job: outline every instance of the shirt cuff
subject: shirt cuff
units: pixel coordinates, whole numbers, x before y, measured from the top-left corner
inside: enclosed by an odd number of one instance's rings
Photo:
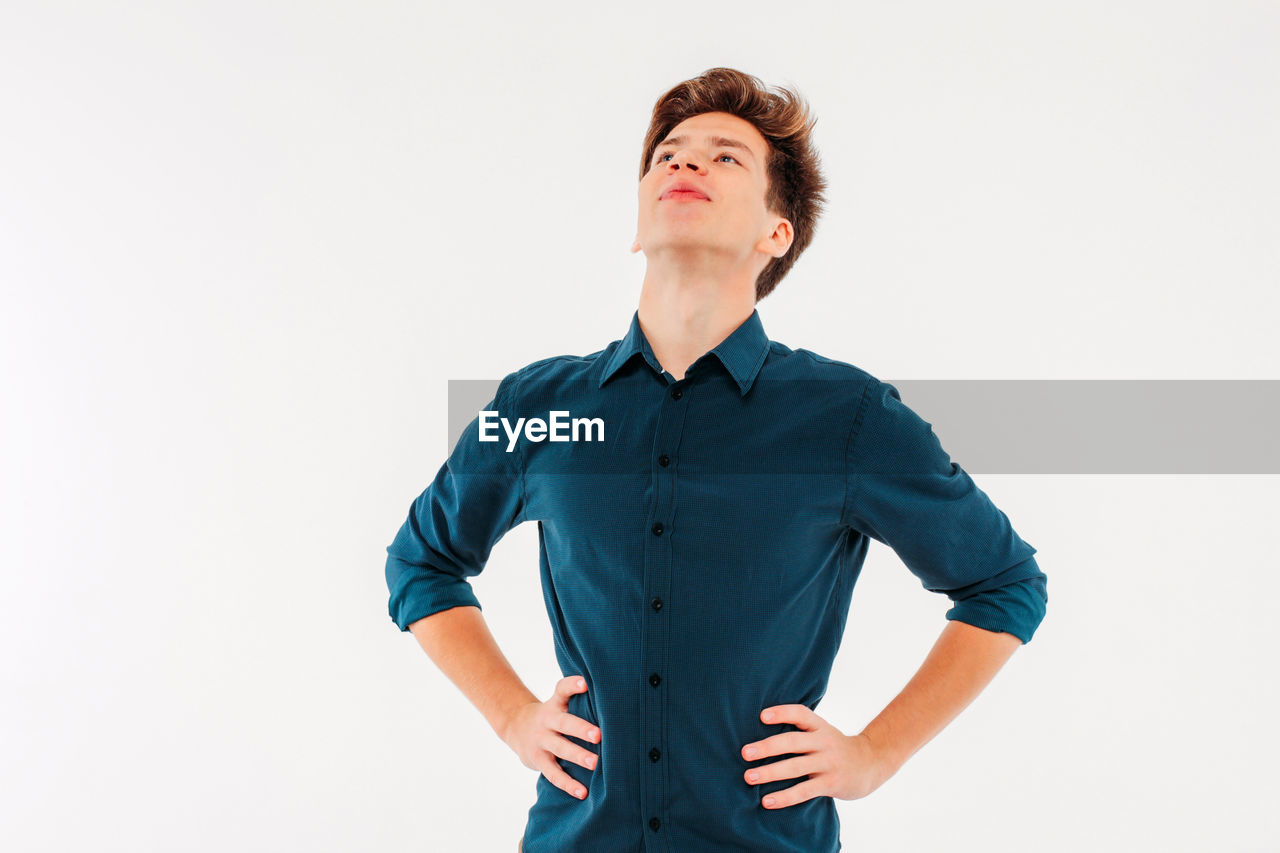
[[[958,602],[947,612],[946,619],[960,621],[994,632],[1006,632],[1017,636],[1024,644],[1029,643],[1036,629],[1045,616],[1047,607],[1047,594],[1046,579],[1042,576],[1029,578],[980,593]]]
[[[405,573],[403,585],[394,589],[389,601],[389,615],[402,632],[407,632],[412,623],[438,612],[458,606],[470,605],[482,609],[468,580],[442,573],[435,573],[427,575]]]

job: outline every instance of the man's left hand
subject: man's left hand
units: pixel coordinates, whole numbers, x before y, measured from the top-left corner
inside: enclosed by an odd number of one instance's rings
[[[762,711],[761,718],[767,724],[791,723],[802,730],[781,733],[743,746],[741,756],[748,761],[779,755],[797,754],[788,759],[751,768],[743,773],[748,785],[795,778],[808,774],[809,778],[794,786],[767,795],[763,801],[765,808],[785,808],[822,795],[845,800],[860,799],[874,791],[896,772],[897,768],[863,735],[846,735],[803,703],[770,706]]]

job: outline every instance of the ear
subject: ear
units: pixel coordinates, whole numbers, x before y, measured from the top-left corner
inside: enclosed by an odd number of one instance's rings
[[[756,249],[774,257],[781,257],[785,255],[794,241],[794,231],[790,222],[784,218],[780,218],[776,223],[773,233],[769,236],[764,238],[757,244]]]

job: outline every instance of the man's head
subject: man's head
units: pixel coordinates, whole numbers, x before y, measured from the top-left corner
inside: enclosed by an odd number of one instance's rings
[[[799,93],[781,87],[770,92],[758,78],[730,68],[713,68],[672,88],[656,102],[644,143],[640,174],[637,248],[652,249],[709,246],[722,251],[755,253],[763,267],[756,280],[756,302],[770,294],[811,241],[824,201],[825,182],[811,137],[815,121]],[[685,181],[708,198],[665,195],[670,187]]]

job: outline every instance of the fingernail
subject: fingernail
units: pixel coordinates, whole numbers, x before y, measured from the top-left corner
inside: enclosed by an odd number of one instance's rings
[[[774,715],[772,711],[765,711],[763,714],[763,718],[765,721],[769,721],[773,719]]]
[[[775,800],[771,797],[766,797],[763,802],[765,806],[770,806],[774,805]]]
[[[577,682],[577,687],[580,689],[585,688],[585,683],[582,679]]]
[[[586,792],[584,789],[580,789],[576,792],[576,796],[580,798],[585,798]]]

